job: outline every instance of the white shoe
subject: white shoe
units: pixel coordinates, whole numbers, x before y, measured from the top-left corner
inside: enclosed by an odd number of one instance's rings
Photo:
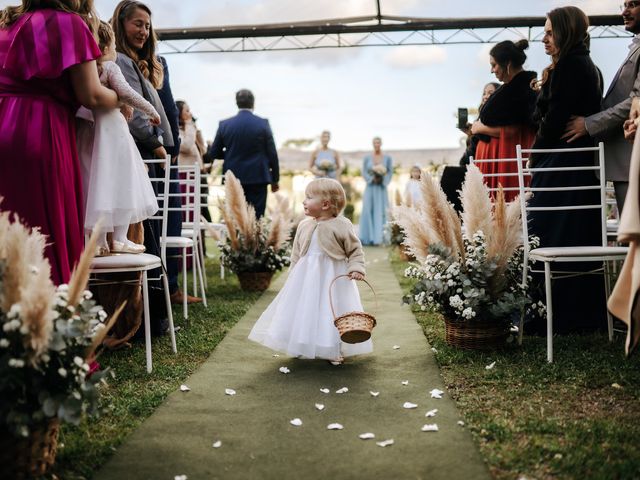
[[[129,253],[136,254],[143,253],[147,248],[143,245],[137,244],[126,239],[125,242],[113,241],[112,243],[111,252],[120,253]]]

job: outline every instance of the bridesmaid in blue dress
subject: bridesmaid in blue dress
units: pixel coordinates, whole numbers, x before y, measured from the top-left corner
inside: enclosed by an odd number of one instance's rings
[[[380,137],[374,137],[373,143],[374,152],[363,159],[362,174],[367,184],[364,194],[362,210],[359,227],[359,235],[363,245],[379,245],[383,243],[383,230],[387,220],[388,199],[387,188],[393,174],[391,157],[382,153],[381,148],[382,142]]]
[[[338,152],[327,147],[331,138],[330,132],[325,130],[321,135],[321,146],[314,151],[311,157],[309,168],[316,178],[328,177],[329,178],[337,179],[341,170],[341,164]]]

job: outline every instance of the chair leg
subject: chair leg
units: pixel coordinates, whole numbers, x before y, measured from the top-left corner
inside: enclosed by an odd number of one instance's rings
[[[545,290],[546,296],[547,318],[547,361],[551,364],[553,361],[553,317],[552,298],[550,262],[545,262]]]
[[[194,268],[197,268],[198,274],[200,281],[200,287],[204,306],[207,307],[207,301],[204,281],[203,277],[204,272],[203,263],[201,263],[201,258],[199,255],[195,255],[194,258],[195,263],[194,264]]]
[[[187,285],[188,281],[187,270],[187,265],[186,248],[182,247],[183,273],[183,316],[185,320],[188,320],[187,294]]]
[[[172,309],[171,304],[169,287],[167,278],[165,274],[162,274],[162,278],[166,304],[169,323],[171,344],[172,346],[172,351],[177,354],[177,348],[176,344],[174,323]]]
[[[523,337],[524,320],[525,314],[525,310],[524,308],[521,312],[520,319],[518,327],[518,345],[522,345]]]
[[[605,289],[605,306],[609,297],[611,289],[611,265],[606,260],[604,263]],[[613,343],[613,318],[611,314],[606,308],[608,333],[609,341]]]
[[[191,247],[192,266],[193,280],[193,288],[194,296],[198,296],[197,269],[197,257],[196,246],[194,242],[193,247]]]
[[[147,271],[143,271],[142,274],[143,300],[143,312],[145,332],[146,367],[148,373],[152,373],[152,363],[151,340],[150,313],[149,307],[148,284],[148,280]]]
[[[204,244],[203,246],[204,239],[200,236],[198,238],[198,251],[200,260],[200,264],[203,270],[204,287],[206,291],[208,287],[208,283],[207,276],[204,272],[205,261],[204,248]],[[204,235],[202,233],[199,235]],[[202,282],[202,277],[201,280]]]

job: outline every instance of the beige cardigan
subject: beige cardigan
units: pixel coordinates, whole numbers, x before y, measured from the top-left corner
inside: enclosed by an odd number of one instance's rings
[[[312,218],[305,219],[298,226],[293,244],[291,259],[292,268],[298,260],[307,253],[314,231],[318,232],[317,237],[319,245],[324,252],[330,257],[337,260],[347,259],[348,265],[348,272],[358,272],[365,274],[364,254],[360,240],[356,235],[352,223],[342,215],[329,220],[317,221]]]

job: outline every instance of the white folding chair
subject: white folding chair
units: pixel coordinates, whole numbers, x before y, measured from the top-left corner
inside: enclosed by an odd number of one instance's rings
[[[204,290],[203,267],[198,251],[198,244],[200,240],[199,228],[191,228],[191,237],[177,236],[167,236],[165,231],[161,238],[162,252],[166,263],[166,248],[181,249],[183,281],[183,317],[188,320],[188,306],[187,299],[188,295],[187,252],[191,248],[194,294],[197,295],[199,277],[203,304],[207,306],[206,292]],[[185,189],[184,193],[169,193],[168,197],[179,197],[181,201],[179,207],[168,207],[168,211],[179,211],[183,216],[183,227],[185,222],[193,224],[193,218],[200,218],[200,170],[199,165],[182,166],[171,164],[170,169],[186,175],[181,179],[178,174],[169,182],[181,184]]]
[[[152,372],[152,356],[149,298],[148,281],[148,271],[160,268],[161,272],[160,276],[162,281],[169,323],[169,331],[173,353],[177,353],[175,334],[168,282],[166,272],[164,268],[165,263],[162,257],[145,253],[139,254],[130,254],[124,253],[94,258],[91,267],[91,275],[99,275],[132,272],[141,272],[141,278],[135,282],[142,285],[143,303],[143,314],[145,333],[146,365],[148,374]],[[169,192],[169,172],[170,156],[165,159],[153,160],[145,160],[145,163],[162,165],[164,169],[161,177],[150,176],[150,180],[158,186],[162,183],[164,187],[163,192]],[[166,234],[166,228],[168,213],[168,202],[159,194],[159,199],[162,203],[159,215],[154,217],[160,219],[162,231]],[[94,283],[103,284],[106,282],[91,282]]]
[[[517,183],[518,175],[516,164],[519,160],[516,158],[494,159],[475,159],[472,155],[470,158],[470,163],[476,165],[482,174],[483,179],[495,178],[502,177],[513,178],[515,184]],[[493,173],[484,173],[483,170],[482,165],[489,165],[498,164],[500,163],[513,164],[513,168],[511,172]],[[519,185],[512,186],[502,185],[502,190],[505,192],[510,192],[519,193]],[[491,187],[487,185],[489,190],[492,194],[492,198],[499,188],[495,187]]]
[[[601,273],[605,273],[605,299],[609,297],[610,287],[607,264],[612,261],[624,260],[627,252],[627,247],[612,247],[607,245],[605,180],[604,171],[604,147],[602,142],[596,147],[557,149],[522,149],[519,144],[517,147],[518,168],[524,251],[523,285],[527,284],[528,261],[544,263],[547,328],[547,361],[553,363],[553,316],[551,283],[553,279],[569,275]],[[556,247],[549,247],[529,249],[527,213],[533,211],[573,211],[590,209],[599,211],[601,223],[601,245]],[[598,162],[589,166],[579,166],[535,168],[526,167],[523,154],[529,155],[537,153],[570,153],[573,152],[593,152]],[[526,198],[528,192],[554,192],[587,191],[599,190],[599,202],[594,204],[572,204],[557,206],[530,206]],[[533,188],[524,184],[525,175],[543,175],[561,172],[584,172],[591,171],[600,176],[597,185],[585,185],[581,186],[569,185]],[[584,272],[551,271],[552,263],[570,263],[572,262],[603,262],[605,266],[592,271]],[[613,323],[611,315],[607,312],[609,340],[613,340]],[[521,343],[523,327],[523,317],[521,317],[519,339]]]

